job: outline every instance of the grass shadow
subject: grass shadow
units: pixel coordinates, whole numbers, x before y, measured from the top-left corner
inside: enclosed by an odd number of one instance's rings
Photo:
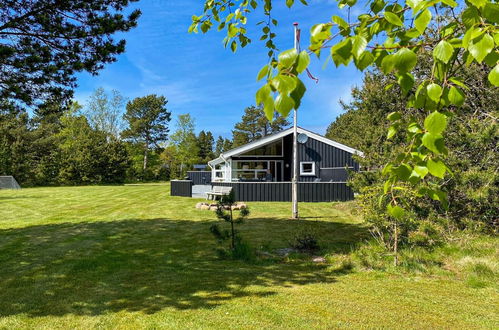
[[[215,243],[209,232],[210,221],[154,219],[144,220],[130,220],[51,224],[0,230],[0,316],[22,314],[37,316],[74,314],[79,315],[97,315],[125,310],[153,313],[165,308],[186,309],[212,308],[236,298],[253,296],[266,297],[276,294],[276,288],[314,283],[334,282],[343,272],[329,271],[326,265],[319,265],[308,262],[247,264],[235,261],[218,260],[214,254]],[[286,241],[286,235],[308,224],[304,220],[254,219],[244,225],[243,237],[256,244],[266,241],[271,234],[281,238],[272,240],[276,245]],[[353,224],[316,221],[313,226],[319,225],[326,235],[346,231],[346,239],[355,239],[365,230]],[[342,252],[343,238],[330,241],[330,247],[336,246]]]

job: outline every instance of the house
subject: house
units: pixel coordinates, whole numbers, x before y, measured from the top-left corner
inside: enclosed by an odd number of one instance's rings
[[[212,182],[288,182],[292,180],[293,166],[293,127],[263,138],[223,153],[217,158],[208,163],[211,169]],[[352,156],[357,154],[362,156],[362,152],[302,128],[298,127],[298,182],[346,182],[348,169],[358,171],[359,166]]]
[[[171,195],[186,196],[192,196],[194,187],[195,195],[199,196],[199,188],[208,183],[212,186],[232,186],[236,199],[242,201],[291,201],[291,183],[293,172],[293,127],[277,133],[273,134],[223,153],[218,157],[208,162],[211,171],[197,172],[188,172],[189,180],[185,180],[176,182],[172,181]],[[305,129],[297,127],[298,153],[298,197],[299,201],[314,202],[344,201],[353,199],[354,195],[352,189],[347,185],[348,171],[359,171],[359,165],[356,161],[354,155],[363,156],[362,152]]]

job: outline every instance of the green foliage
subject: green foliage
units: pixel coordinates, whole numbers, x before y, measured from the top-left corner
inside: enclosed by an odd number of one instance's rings
[[[386,161],[383,172],[385,182],[383,191],[386,211],[394,218],[403,218],[402,205],[411,203],[412,197],[427,198],[439,201],[445,210],[449,205],[447,195],[442,189],[452,167],[445,163],[449,154],[446,130],[449,115],[465,103],[466,97],[473,96],[468,90],[470,82],[461,79],[463,64],[485,64],[481,67],[488,75],[488,81],[497,87],[498,38],[497,19],[498,5],[489,0],[469,1],[460,6],[453,0],[387,2],[374,0],[359,4],[354,0],[338,0],[339,9],[360,8],[361,14],[352,22],[348,11],[348,23],[338,16],[333,16],[331,21],[316,24],[311,28],[309,52],[320,56],[323,48],[330,47],[330,57],[336,66],[347,65],[352,61],[358,69],[364,70],[370,65],[374,65],[386,75],[393,74],[402,94],[408,96],[396,111],[402,110],[400,118],[391,122],[387,137],[396,140],[399,147]],[[272,42],[266,45],[269,49],[269,64],[259,72],[258,78],[267,78],[265,85],[256,92],[256,103],[262,105],[269,120],[275,111],[285,116],[293,109],[298,109],[306,89],[299,77],[307,65],[299,64],[297,49],[285,50],[275,60],[274,53],[275,47]],[[228,21],[226,43],[237,36],[242,46],[247,45],[246,28],[238,26],[247,24],[247,15],[261,4],[265,14],[270,17],[272,0],[234,2],[206,1],[202,16],[194,16],[190,31],[196,31],[200,24],[203,32],[209,30],[213,21],[220,22],[219,29],[223,29]],[[432,54],[425,58],[431,65],[431,70],[415,82],[416,75],[412,74],[418,63],[418,52]],[[439,157],[438,167],[431,163],[432,170],[422,179],[415,167],[425,167],[428,161]],[[424,128],[412,119],[413,115],[425,113]],[[239,7],[236,14],[224,14],[235,6]],[[405,139],[397,138],[402,130]],[[287,6],[293,7],[294,1],[288,1]],[[269,29],[270,22],[263,28]],[[414,194],[405,194],[409,190]]]
[[[130,165],[129,157],[124,143],[112,137],[103,132],[92,128],[85,117],[79,114],[80,106],[74,102],[70,111],[60,118],[54,115],[43,117],[36,117],[30,120],[26,114],[4,113],[0,116],[0,142],[2,146],[0,154],[0,173],[12,173],[22,186],[45,185],[60,185],[119,183],[126,181],[126,173]]]
[[[237,204],[234,197],[234,193],[232,191],[229,195],[225,195],[221,197],[218,203],[216,213],[218,219],[230,224],[230,230],[226,229],[221,229],[219,225],[215,224],[210,227],[210,231],[220,244],[230,240],[230,251],[228,252],[223,248],[218,250],[219,256],[230,255],[232,258],[249,262],[254,260],[255,252],[247,242],[244,242],[235,228],[235,224],[242,224],[249,215],[250,213],[249,209],[246,206],[238,211],[238,217],[234,219],[234,209]]]
[[[240,122],[236,123],[232,132],[233,140],[232,148],[240,146],[259,139],[263,137],[280,131],[290,124],[288,120],[284,117],[277,114],[271,122],[267,119],[263,111],[263,108],[251,106],[246,108]]]
[[[0,99],[19,105],[33,106],[63,104],[67,106],[73,94],[73,89],[76,85],[76,73],[83,71],[95,74],[106,64],[114,62],[117,55],[125,51],[125,40],[114,40],[113,35],[117,32],[125,32],[136,26],[141,11],[137,10],[129,12],[126,17],[123,13],[128,5],[137,0],[55,1],[8,1],[2,1],[0,8],[0,78],[2,85],[0,92]]]
[[[371,73],[366,76],[362,86],[352,91],[353,101],[349,104],[343,104],[346,112],[331,124],[326,135],[331,138],[364,151],[365,157],[357,159],[367,171],[354,175],[353,186],[361,192],[360,198],[363,206],[365,219],[370,223],[383,245],[393,249],[393,243],[385,243],[391,234],[386,236],[382,233],[393,233],[393,226],[384,209],[386,200],[383,196],[383,188],[388,189],[380,173],[374,170],[391,158],[393,153],[398,153],[408,133],[426,130],[428,134],[441,134],[446,127],[447,143],[450,150],[445,163],[439,156],[425,157],[424,153],[412,153],[419,160],[412,168],[400,167],[394,169],[400,177],[420,182],[420,186],[404,185],[398,192],[405,195],[405,204],[399,205],[405,210],[409,218],[399,222],[401,246],[432,246],[452,233],[453,229],[473,228],[473,230],[494,230],[497,216],[497,182],[499,178],[495,172],[497,159],[497,125],[494,120],[498,105],[496,88],[488,85],[481,65],[473,65],[461,69],[460,74],[468,84],[470,95],[459,111],[449,118],[438,112],[432,112],[428,117],[423,113],[411,112],[411,124],[407,132],[398,129],[390,141],[385,137],[385,131],[390,124],[403,119],[398,110],[405,101],[390,90],[385,89],[394,81],[378,73]],[[419,77],[423,77],[429,74],[432,68],[421,64],[416,68]],[[442,187],[438,186],[438,178],[444,178],[449,166],[453,167],[453,173]],[[431,226],[437,228],[438,235],[435,239],[432,231],[426,230]],[[364,135],[357,134],[362,129]],[[433,201],[438,201],[443,204],[439,205]],[[449,234],[442,235],[443,230]],[[424,193],[418,190],[425,189]]]
[[[216,143],[215,152],[215,156],[217,156],[217,157],[222,153],[227,151],[233,148],[233,142],[230,140],[221,136],[220,135],[217,139]]]
[[[311,253],[316,252],[320,249],[317,238],[315,233],[309,231],[305,231],[296,234],[293,239],[290,243],[291,247],[301,252]]]
[[[112,90],[110,96],[102,87],[97,89],[96,89],[89,99],[86,105],[85,114],[88,119],[91,126],[95,129],[106,133],[118,139],[123,128],[122,116],[125,104],[125,98],[116,90]]]
[[[212,134],[210,131],[206,131],[206,133],[203,129],[198,135],[197,138],[197,142],[199,150],[198,156],[200,160],[200,163],[206,164],[209,161],[215,158],[214,151],[214,139]]]
[[[199,142],[194,132],[195,130],[195,123],[193,118],[188,114],[180,114],[177,119],[175,132],[171,135],[169,144],[162,153],[162,159],[166,161],[170,170],[170,178],[185,178],[187,170],[191,169],[192,165],[199,162],[199,155],[201,151]]]
[[[168,124],[171,119],[171,114],[166,107],[167,101],[165,97],[152,94],[144,97],[138,97],[127,103],[124,118],[128,126],[122,133],[122,137],[128,140],[142,145],[143,161],[143,176],[145,176],[147,170],[149,149],[158,147],[158,144],[166,140],[169,131]]]

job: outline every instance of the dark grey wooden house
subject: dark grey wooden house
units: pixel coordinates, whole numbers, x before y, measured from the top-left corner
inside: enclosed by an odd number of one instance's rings
[[[293,166],[292,159],[293,130],[291,128],[280,132],[223,153],[217,158],[208,163],[212,172],[211,177],[212,183],[255,182],[291,182]],[[302,128],[298,128],[298,140],[299,182],[346,182],[348,169],[355,171],[359,169],[358,163],[354,160],[353,155],[363,155],[359,151]]]
[[[200,196],[198,187],[202,189],[208,184],[215,186],[231,186],[237,200],[242,201],[291,201],[291,183],[293,167],[292,159],[293,129],[291,128],[223,153],[217,158],[207,163],[211,171],[196,171],[188,172],[189,180],[172,181],[171,194],[179,196],[192,196],[195,190],[195,196]],[[362,152],[310,131],[298,127],[298,201],[313,202],[346,201],[354,198],[353,192],[347,184],[348,175],[349,171],[359,171],[359,165],[355,160],[354,155],[363,156]]]

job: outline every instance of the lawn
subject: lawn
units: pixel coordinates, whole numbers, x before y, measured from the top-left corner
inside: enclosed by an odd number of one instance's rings
[[[368,235],[366,228],[353,211],[353,203],[300,203],[301,221],[290,220],[290,203],[248,203],[252,212],[247,222],[239,227],[242,236],[256,248],[268,251],[286,247],[293,236],[300,231],[315,231],[322,249],[321,253],[330,255],[328,263],[315,263],[301,256],[275,261],[260,261],[250,264],[244,262],[218,259],[215,250],[217,245],[208,229],[216,220],[213,212],[194,209],[195,199],[169,196],[169,186],[165,184],[115,186],[46,188],[35,188],[16,191],[0,191],[0,328],[131,328],[375,328],[495,328],[499,322],[499,293],[496,285],[474,286],[456,271],[450,270],[430,274],[420,273],[386,272],[346,267],[338,261],[352,253]],[[474,249],[490,262],[497,256],[497,239],[486,239],[488,250]],[[466,257],[456,252],[461,258],[454,263],[460,265]]]

